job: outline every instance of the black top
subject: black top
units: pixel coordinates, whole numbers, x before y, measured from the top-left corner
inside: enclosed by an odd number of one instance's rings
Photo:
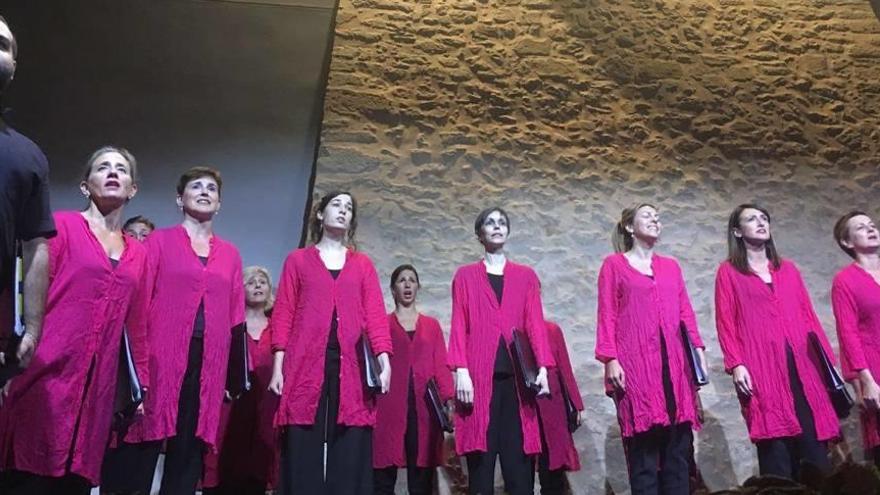
[[[110,263],[113,268],[115,269],[118,265],[120,261],[120,260],[112,258],[113,257],[108,257]]]
[[[328,340],[327,347],[336,350],[340,350],[340,344],[338,338],[338,315],[335,306],[333,312],[331,319],[330,326],[330,332]],[[337,279],[342,269],[329,270],[329,271],[334,280]]]
[[[204,338],[205,323],[204,304],[204,299],[202,299],[199,306],[197,310],[193,328],[193,338]],[[207,264],[208,258],[207,256],[198,256],[199,259],[203,266]]]
[[[36,144],[10,127],[0,119],[0,329],[13,328],[13,294],[16,242],[20,240],[29,240],[39,237],[53,237],[55,233],[55,226],[49,202],[48,160]]]
[[[414,340],[413,339],[415,335],[415,330],[411,330],[413,331],[406,331],[406,333],[410,340]]]
[[[487,273],[492,288],[495,293],[498,303],[501,304],[502,300],[504,281],[503,275],[498,275]]]

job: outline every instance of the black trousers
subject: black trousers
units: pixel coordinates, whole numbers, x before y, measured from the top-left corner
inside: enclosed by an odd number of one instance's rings
[[[276,495],[371,495],[373,490],[372,447],[372,429],[367,427],[349,427],[337,424],[339,401],[340,354],[338,348],[328,347],[325,360],[324,380],[319,405],[313,425],[293,425],[285,428],[281,448],[280,483]],[[324,474],[325,442],[326,446],[326,479]]]
[[[13,470],[0,474],[0,492],[4,495],[52,495],[56,494],[75,495],[88,495],[92,489],[89,481],[77,475],[71,474],[60,477],[43,476],[23,471]]]
[[[178,403],[177,434],[166,441],[165,458],[160,491],[160,495],[194,495],[203,468],[204,443],[196,437],[200,405],[200,380],[203,352],[203,338],[193,337],[190,343],[187,366],[182,384]],[[137,444],[122,443],[119,447],[108,452],[102,467],[102,493],[113,493],[137,495],[150,493],[153,476],[159,456],[162,450],[163,441],[151,441]]]
[[[487,451],[467,454],[467,459],[470,495],[492,495],[494,491],[494,477],[496,457],[500,457],[501,467],[506,491],[511,495],[532,495],[534,488],[534,457],[523,452],[523,437],[514,375],[496,375],[493,379],[493,387],[490,405],[490,415],[487,432]]]
[[[803,433],[800,436],[763,440],[756,443],[759,463],[759,470],[761,475],[769,474],[797,480],[799,475],[801,463],[809,463],[826,473],[830,472],[831,467],[826,444],[817,439],[814,419],[799,377],[791,348],[787,348],[787,362],[790,385],[794,401],[795,411]]]
[[[689,487],[690,460],[693,443],[693,435],[690,423],[675,424],[677,413],[673,384],[671,380],[665,339],[661,338],[661,375],[667,412],[671,426],[657,427],[624,439],[624,445],[628,464],[631,493],[635,495],[686,495],[690,492]]]
[[[407,466],[407,487],[409,495],[431,495],[433,491],[433,484],[435,468],[431,467],[418,467],[417,463],[418,451],[418,426],[415,399],[415,392],[412,372],[410,372],[408,390],[407,423],[404,438],[404,448]],[[395,465],[388,468],[374,469],[374,495],[394,495],[394,489],[398,474],[398,469]]]

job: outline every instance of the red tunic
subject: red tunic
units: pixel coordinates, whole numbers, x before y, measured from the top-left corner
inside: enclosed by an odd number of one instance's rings
[[[276,484],[279,461],[278,445],[273,424],[273,418],[279,401],[277,396],[267,389],[272,374],[273,360],[270,331],[268,325],[257,341],[248,335],[248,349],[252,372],[252,389],[237,400],[223,404],[216,452],[205,452],[202,486],[206,488],[218,486],[222,483],[238,483],[249,480],[258,480],[272,486]]]
[[[337,309],[338,335],[341,353],[339,424],[350,426],[373,426],[375,422],[375,400],[364,384],[363,368],[357,343],[365,332],[375,354],[392,351],[392,347],[381,289],[375,268],[368,255],[348,249],[344,266],[335,280],[324,264],[316,246],[293,250],[286,258],[279,283],[275,307],[273,311],[272,346],[274,351],[285,350],[283,366],[284,383],[281,400],[275,419],[276,426],[313,424],[324,379],[324,362],[333,310]]]
[[[868,369],[876,380],[880,380],[880,287],[873,277],[857,264],[853,263],[840,271],[834,278],[831,295],[840,347],[843,372],[846,379],[851,381],[857,378],[860,370]],[[880,427],[877,413],[860,412],[865,450],[880,446]]]
[[[716,326],[724,358],[725,369],[729,372],[740,364],[745,365],[752,379],[753,396],[740,399],[742,411],[752,441],[796,436],[802,433],[795,411],[786,362],[786,345],[791,346],[798,374],[815,421],[816,434],[819,441],[839,437],[839,423],[822,380],[809,354],[807,334],[815,331],[830,359],[834,360],[833,352],[811,303],[809,295],[796,266],[791,261],[783,260],[778,270],[771,267],[772,289],[755,274],[742,274],[728,262],[721,263],[716,276]]]
[[[393,466],[402,467],[407,466],[404,449],[404,438],[407,426],[409,378],[412,371],[415,396],[418,436],[418,450],[416,463],[418,467],[436,467],[443,463],[443,433],[429,408],[425,398],[428,380],[433,377],[437,383],[440,394],[444,401],[452,398],[454,394],[451,374],[446,365],[446,346],[439,322],[435,319],[424,315],[418,316],[414,337],[410,338],[399,322],[395,314],[391,313],[388,317],[394,352],[391,362],[392,374],[391,387],[388,393],[377,398],[377,416],[373,437],[373,466],[378,469]]]
[[[213,449],[216,438],[225,387],[232,328],[244,322],[244,301],[241,258],[235,246],[215,235],[210,239],[210,251],[206,265],[202,263],[192,248],[189,235],[182,225],[156,230],[143,242],[147,249],[147,283],[151,290],[148,317],[137,323],[147,327],[150,345],[150,388],[145,399],[145,415],[131,425],[124,441],[131,443],[165,439],[175,435],[180,391],[187,363],[189,346],[200,301],[204,300],[204,348],[200,380],[199,419],[195,435]]]
[[[455,419],[457,453],[485,452],[493,381],[493,369],[500,336],[509,345],[514,327],[525,330],[539,366],[552,367],[554,362],[549,348],[540,295],[540,283],[535,273],[530,267],[508,261],[505,266],[502,300],[500,306],[489,281],[484,263],[481,261],[458,268],[452,283],[452,319],[449,344],[448,364],[451,369],[467,368],[474,386],[474,401],[472,407],[458,407]],[[517,391],[519,399],[524,454],[536,454],[542,450],[534,393],[525,389],[521,379],[517,377]]]
[[[147,255],[143,246],[131,237],[124,236],[125,248],[117,267],[113,268],[102,246],[90,230],[87,220],[78,212],[59,212],[54,215],[58,235],[49,240],[49,284],[42,335],[33,360],[23,374],[13,380],[7,402],[0,410],[0,466],[46,476],[60,477],[69,473],[84,477],[94,485],[99,483],[101,463],[109,437],[115,397],[120,345],[124,320],[137,311],[138,292],[143,293],[142,276]],[[129,336],[134,352],[145,355],[146,338],[139,328],[129,326]]]
[[[680,324],[685,323],[693,345],[703,347],[680,267],[675,259],[654,254],[651,261],[653,279],[635,270],[621,252],[606,257],[599,274],[596,358],[605,363],[616,357],[624,371],[626,390],[617,401],[617,411],[622,435],[627,438],[649,430],[655,426],[670,426],[670,420],[662,380],[661,337],[665,343],[676,408],[675,424],[690,423],[695,430],[700,428],[695,400],[696,389],[687,366]]]
[[[563,386],[575,409],[583,412],[584,406],[574,375],[562,330],[556,323],[546,321],[548,340],[557,368],[549,372],[549,382],[552,392],[549,397],[539,397],[537,402],[541,418],[541,424],[548,451],[549,469],[553,470],[564,469],[570,471],[580,470],[579,456],[568,428],[567,410],[562,392]]]

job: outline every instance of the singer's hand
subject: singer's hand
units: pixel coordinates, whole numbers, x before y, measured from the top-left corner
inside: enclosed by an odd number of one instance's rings
[[[614,388],[620,392],[625,392],[625,374],[623,369],[617,359],[612,359],[605,364],[605,377],[607,382],[611,384]]]
[[[744,365],[738,365],[732,370],[733,380],[737,393],[750,398],[753,392],[752,385],[752,381],[749,373],[747,369]]]
[[[379,376],[381,387],[381,393],[384,394],[388,392],[390,388],[391,371],[390,358],[388,353],[380,353],[377,357],[381,370]]]
[[[19,362],[19,366],[22,368],[26,368],[29,364],[35,352],[37,341],[35,337],[30,332],[25,332],[19,345],[17,352],[17,358]]]
[[[536,379],[536,384],[540,387],[537,393],[538,396],[543,395],[549,395],[550,393],[548,376],[547,375],[547,369],[544,367],[540,367]]]
[[[455,374],[455,387],[457,400],[463,404],[469,405],[473,403],[474,395],[473,383],[472,382],[467,368],[457,368]]]

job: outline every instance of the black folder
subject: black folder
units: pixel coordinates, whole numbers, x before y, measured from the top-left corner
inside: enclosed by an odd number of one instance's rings
[[[691,341],[685,324],[682,321],[680,325],[680,330],[686,358],[690,369],[692,378],[697,386],[703,386],[709,384],[708,371],[701,368],[696,348]]]
[[[565,406],[566,418],[569,431],[573,433],[579,428],[578,419],[579,412],[574,405],[565,386],[561,376],[560,377],[560,386]]]
[[[114,409],[114,415],[117,421],[125,421],[131,419],[144,399],[144,394],[135,365],[127,330],[123,329],[119,355],[119,361]]]
[[[440,395],[438,387],[434,378],[432,376],[427,383],[425,398],[432,413],[443,431],[451,433],[454,431],[454,426],[447,413]]]
[[[366,335],[364,334],[359,341],[360,353],[364,368],[365,385],[368,390],[373,393],[380,393],[382,387],[380,377],[381,368],[377,358],[371,347]]]
[[[232,329],[232,337],[229,354],[229,360],[227,370],[226,389],[229,393],[231,397],[235,398],[251,389],[250,371],[248,350],[246,325],[243,323],[236,326]]]
[[[838,417],[842,419],[848,417],[853,404],[853,400],[841,376],[828,357],[818,337],[815,332],[808,333],[808,343],[813,358],[827,390],[833,406]]]
[[[537,382],[538,369],[533,351],[528,339],[524,332],[515,328],[512,332],[512,355],[514,362],[520,373],[526,387],[536,392],[540,391],[540,387]]]

